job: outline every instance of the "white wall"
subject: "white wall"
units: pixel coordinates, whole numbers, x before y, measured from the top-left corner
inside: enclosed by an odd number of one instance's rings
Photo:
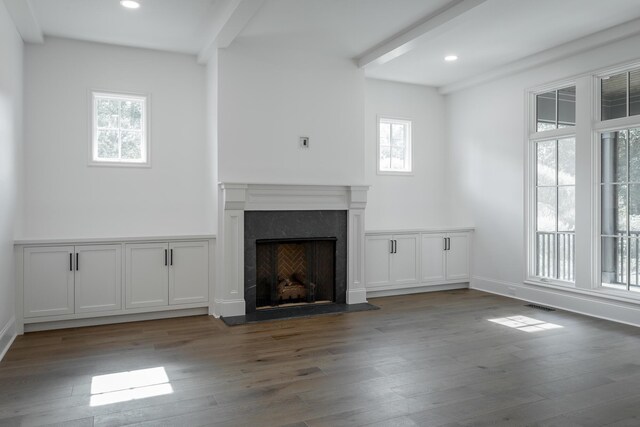
[[[206,154],[206,161],[208,172],[206,177],[207,207],[207,219],[209,223],[210,231],[214,233],[217,229],[218,211],[218,105],[218,58],[217,51],[214,51],[206,66],[206,145],[207,149]]]
[[[0,360],[7,345],[15,332],[13,323],[15,314],[15,266],[13,244],[15,229],[20,227],[19,190],[22,179],[22,99],[23,43],[3,3],[0,1],[0,65],[0,125],[0,194]]]
[[[350,59],[332,57],[301,50],[274,47],[268,39],[240,38],[235,40],[232,46],[219,52],[219,181],[239,182],[330,184],[360,184],[364,182],[363,112],[364,108],[364,74]],[[300,136],[311,137],[310,150],[299,150],[298,141]]]
[[[447,151],[445,137],[444,99],[435,88],[370,79],[366,79],[365,90],[365,121],[366,171],[367,183],[371,184],[366,215],[366,230],[419,228],[450,225],[448,212],[449,200],[443,183],[450,172],[446,168],[445,157]],[[399,118],[406,118],[412,120],[413,168],[414,172],[412,176],[377,175],[377,119],[378,115]]]
[[[197,64],[193,56],[52,38],[47,38],[43,45],[27,45],[25,52],[25,113],[27,118],[25,132],[26,183],[25,206],[26,218],[22,238],[67,238],[168,235],[209,233],[215,230],[215,219],[207,215],[207,198],[212,196],[206,181],[209,177],[205,119],[206,111],[205,67]],[[151,168],[91,167],[87,165],[89,141],[89,108],[88,93],[90,89],[148,93],[150,97]]]
[[[457,172],[448,175],[452,221],[460,223],[473,223],[476,227],[472,259],[472,272],[476,286],[503,292],[511,285],[522,285],[525,273],[524,175],[525,121],[525,95],[526,89],[639,58],[640,37],[634,37],[492,82],[454,93],[446,97],[448,168]],[[588,144],[583,148],[578,148],[578,201],[576,233],[585,233],[580,250],[589,242],[590,209],[579,209],[582,203],[589,205],[590,178],[589,137],[578,140],[578,144]],[[576,276],[590,281],[590,260],[576,260]],[[562,299],[559,295],[553,295],[549,304]],[[578,282],[577,287],[587,288],[590,284]],[[578,102],[584,102],[578,94]],[[519,288],[510,292],[522,292]],[[533,297],[530,289],[527,296]]]

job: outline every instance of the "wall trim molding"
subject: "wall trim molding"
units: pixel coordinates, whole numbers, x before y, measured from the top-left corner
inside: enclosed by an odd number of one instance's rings
[[[640,305],[606,298],[605,296],[591,295],[575,292],[569,289],[545,287],[524,283],[518,283],[477,276],[472,276],[469,288],[511,298],[543,305],[579,314],[633,326],[640,327]]]
[[[2,329],[0,332],[0,362],[7,352],[14,341],[17,335],[16,330],[16,320],[13,316]]]
[[[573,56],[640,34],[640,19],[635,19],[568,42],[514,61],[473,77],[442,86],[438,89],[440,94],[444,95],[487,83],[498,79],[517,74],[523,71],[541,66],[568,57]]]
[[[208,315],[208,307],[204,307],[185,309],[178,309],[167,311],[161,311],[144,313],[126,314],[114,316],[110,316],[87,318],[53,321],[25,324],[24,327],[25,332],[30,332],[81,327],[94,326],[141,321],[154,320],[201,315]]]
[[[436,285],[429,285],[414,287],[392,289],[380,290],[371,290],[367,291],[367,298],[376,298],[380,297],[404,295],[420,293],[434,292],[452,290],[465,289],[469,289],[469,284],[465,282],[466,283],[459,283]]]

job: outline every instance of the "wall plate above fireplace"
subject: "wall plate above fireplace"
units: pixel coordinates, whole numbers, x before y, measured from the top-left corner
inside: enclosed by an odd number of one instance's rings
[[[301,136],[299,140],[300,148],[302,149],[306,149],[310,148],[310,138],[305,136]]]

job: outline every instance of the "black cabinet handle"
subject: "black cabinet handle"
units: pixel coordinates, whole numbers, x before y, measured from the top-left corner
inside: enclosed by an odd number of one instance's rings
[[[445,238],[447,237],[443,238],[444,248],[443,250],[446,251],[447,249],[447,238]]]
[[[448,250],[451,250],[451,242],[450,238],[447,238],[448,244]]]
[[[73,254],[71,253],[69,253],[69,271],[73,271]]]
[[[79,253],[76,253],[76,271],[80,270],[79,269]]]
[[[170,252],[170,264],[172,267],[173,263],[173,249],[171,249]]]
[[[394,254],[398,253],[397,252],[397,240],[393,240],[394,244]]]
[[[166,248],[164,251],[164,265],[167,266],[168,264],[168,252]]]
[[[394,247],[393,240],[389,240],[390,244],[390,254],[393,254],[394,253],[394,249],[393,249]]]

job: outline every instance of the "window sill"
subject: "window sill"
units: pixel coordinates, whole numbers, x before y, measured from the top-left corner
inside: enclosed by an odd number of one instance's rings
[[[87,166],[94,167],[107,167],[130,168],[151,168],[151,163],[149,162],[142,163],[126,162],[100,162],[90,161]]]
[[[378,170],[376,175],[389,176],[403,176],[412,177],[414,176],[414,172],[410,172],[392,171],[382,171]]]

